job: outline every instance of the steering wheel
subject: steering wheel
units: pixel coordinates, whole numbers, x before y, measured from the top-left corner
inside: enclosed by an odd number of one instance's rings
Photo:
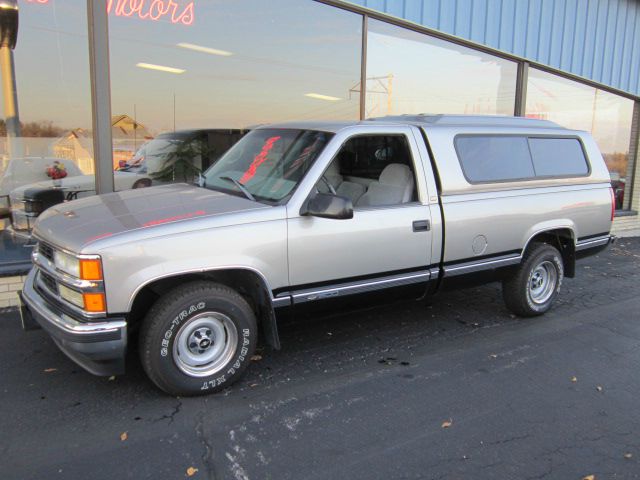
[[[337,195],[337,193],[335,189],[331,183],[328,180],[324,174],[321,178],[321,179],[323,182],[327,187],[333,196]]]

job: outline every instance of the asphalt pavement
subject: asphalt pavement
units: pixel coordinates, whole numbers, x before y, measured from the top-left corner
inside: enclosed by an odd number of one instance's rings
[[[512,317],[502,304],[499,284],[441,294],[427,303],[406,303],[286,325],[281,329],[282,351],[261,350],[242,381],[219,395],[196,398],[172,398],[158,391],[145,377],[134,355],[129,361],[127,374],[113,379],[90,376],[65,357],[42,331],[22,333],[16,312],[0,313],[0,476],[1,480],[52,479],[491,479],[582,479],[591,475],[596,479],[640,479],[640,238],[626,238],[602,254],[579,262],[576,279],[566,279],[557,305],[549,314],[532,320]]]

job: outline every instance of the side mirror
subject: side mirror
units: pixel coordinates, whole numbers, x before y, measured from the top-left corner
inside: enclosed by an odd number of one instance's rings
[[[316,193],[307,200],[300,211],[300,215],[307,216],[312,216],[331,219],[349,219],[353,218],[353,205],[351,200],[344,197],[323,193]]]

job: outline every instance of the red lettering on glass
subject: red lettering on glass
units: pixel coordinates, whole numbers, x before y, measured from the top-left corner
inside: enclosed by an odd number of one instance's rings
[[[268,138],[262,148],[260,153],[256,156],[250,166],[239,181],[243,184],[250,180],[254,177],[258,167],[267,160],[268,153],[270,152],[274,144],[282,137],[278,136]]]
[[[126,17],[137,17],[143,20],[161,21],[164,16],[173,24],[193,25],[195,17],[195,12],[194,1],[190,1],[181,7],[173,0],[107,0],[107,11],[117,16]],[[50,0],[25,0],[29,3],[48,4]]]
[[[168,12],[168,8],[165,10],[164,4],[162,0],[153,0],[149,9],[149,14],[152,19],[157,21],[164,15]]]
[[[181,23],[185,25],[191,25],[193,22],[195,17],[194,14],[194,6],[193,2],[188,4],[182,14],[178,17],[174,23]]]
[[[174,24],[191,25],[195,18],[194,0],[181,6],[173,0],[107,0],[107,11],[117,16],[126,17],[136,17],[143,20],[159,21],[165,18]],[[30,1],[37,1],[42,2],[42,0],[27,0]]]

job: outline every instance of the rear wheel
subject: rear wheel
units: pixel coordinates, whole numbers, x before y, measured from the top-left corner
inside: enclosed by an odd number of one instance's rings
[[[255,350],[257,337],[257,330],[255,314],[245,299],[234,290],[223,285],[207,282],[192,282],[170,291],[153,306],[144,320],[140,334],[140,353],[143,366],[150,379],[161,389],[173,395],[198,395],[216,392],[234,383],[242,374]]]
[[[560,252],[554,247],[547,244],[538,243],[533,245],[527,250],[517,271],[510,277],[503,281],[502,287],[504,300],[508,309],[517,315],[527,317],[542,315],[550,309],[559,293],[564,275],[563,262]]]
[[[131,188],[134,189],[142,188],[146,188],[151,186],[152,182],[151,180],[147,178],[143,178],[138,180],[133,184]]]

